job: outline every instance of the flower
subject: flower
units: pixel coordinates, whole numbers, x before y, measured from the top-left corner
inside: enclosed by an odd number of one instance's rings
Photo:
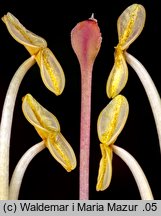
[[[46,146],[49,150],[52,155],[68,172],[72,171],[76,166],[76,158],[73,149],[61,133],[60,130],[60,126],[58,121],[56,117],[37,102],[30,94],[27,94],[23,97],[22,108],[24,115],[28,121],[32,124],[40,136],[44,141]]]
[[[139,4],[134,4],[125,9],[118,19],[117,24],[119,42],[117,46],[115,47],[114,64],[107,81],[106,88],[107,95],[109,98],[113,98],[120,93],[125,86],[128,79],[128,70],[126,62],[124,55],[124,51],[126,51],[126,50],[140,34],[143,28],[145,23],[145,19],[146,15],[145,10],[143,6]]]
[[[56,58],[49,48],[47,48],[47,42],[41,37],[35,34],[28,30],[21,24],[17,18],[10,13],[8,12],[6,16],[5,14],[2,18],[9,32],[16,41],[25,46],[25,47],[31,55],[34,55],[37,62],[40,68],[40,71],[42,79],[46,87],[56,95],[60,95],[63,92],[65,84],[65,78],[63,70],[61,66]]]
[[[99,167],[99,171],[97,181],[96,191],[104,190],[110,185],[112,174],[112,154],[113,154],[112,150],[112,146],[121,132],[126,122],[128,115],[129,111],[129,107],[127,99],[123,96],[122,95],[118,95],[113,99],[112,99],[110,103],[102,110],[98,118],[97,127],[98,136],[101,143],[100,145],[102,156]]]

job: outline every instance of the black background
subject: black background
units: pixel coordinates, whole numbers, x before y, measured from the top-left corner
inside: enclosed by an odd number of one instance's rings
[[[117,44],[117,19],[126,7],[134,3],[140,3],[145,7],[147,16],[145,26],[140,36],[129,48],[128,52],[135,56],[145,66],[152,78],[159,92],[161,93],[161,62],[160,58],[161,22],[161,15],[160,10],[161,4],[159,0],[149,1],[141,1],[121,0],[89,2],[76,1],[73,3],[69,1],[63,2],[47,0],[44,1],[0,0],[0,17],[9,12],[17,17],[24,26],[36,34],[41,36],[48,42],[48,46],[53,52],[61,64],[64,70],[66,78],[66,85],[63,94],[58,97],[46,89],[41,79],[39,69],[36,63],[29,71],[22,82],[17,98],[13,121],[10,155],[10,177],[15,166],[22,155],[33,145],[41,141],[34,128],[25,119],[21,110],[21,98],[27,93],[31,93],[39,102],[56,116],[60,123],[62,133],[72,146],[76,154],[78,163],[77,168],[69,174],[56,162],[47,149],[38,154],[32,161],[25,174],[21,187],[19,199],[42,200],[48,199],[57,200],[70,199],[72,200],[79,199],[79,147],[80,113],[80,68],[76,57],[72,49],[70,39],[70,33],[73,27],[79,22],[87,19],[94,13],[102,33],[103,42],[99,54],[96,59],[93,70],[92,93],[91,128],[90,180],[90,188],[89,199],[96,200],[112,199],[117,200],[130,200],[141,199],[134,179],[130,171],[121,159],[114,155],[113,160],[113,175],[111,184],[109,188],[103,192],[96,192],[96,185],[99,162],[101,155],[97,133],[97,119],[100,112],[110,101],[107,97],[105,89],[106,81],[113,64],[113,58],[114,48]],[[161,166],[159,144],[154,121],[150,106],[142,85],[134,71],[129,67],[129,78],[127,84],[122,93],[128,99],[130,108],[129,116],[126,124],[122,132],[118,138],[116,144],[130,152],[142,167],[146,175],[152,190],[155,199],[161,199]],[[10,80],[17,69],[29,56],[29,54],[22,45],[16,42],[10,35],[3,22],[1,20],[0,25],[0,110],[2,110],[4,99]]]

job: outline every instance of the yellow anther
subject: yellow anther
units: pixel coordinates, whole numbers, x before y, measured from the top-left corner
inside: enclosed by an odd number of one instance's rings
[[[15,16],[8,12],[5,16],[2,17],[2,19],[6,25],[7,28],[10,33],[15,40],[23,45],[24,45],[31,55],[34,55],[38,53],[40,49],[47,47],[47,42],[41,37],[33,33],[25,28],[19,21]]]
[[[106,88],[107,96],[110,98],[112,98],[119,94],[126,84],[128,79],[128,70],[126,62],[123,54],[119,47],[117,47],[115,53],[115,60],[114,65],[111,71],[107,81]]]
[[[101,143],[108,145],[113,144],[114,140],[115,141],[122,130],[126,122],[129,110],[128,102],[127,101],[125,97],[121,95],[118,95],[102,110],[98,118],[97,126],[98,136]]]
[[[119,41],[119,45],[120,45],[122,50],[123,50],[127,49],[132,42],[138,37],[142,30],[144,26],[145,22],[146,15],[145,10],[143,6],[139,4],[134,4],[125,9],[118,19],[117,25]]]
[[[29,94],[27,94],[24,98],[23,96],[23,101],[22,106],[23,112],[27,120],[33,125],[40,136],[44,141],[46,146],[47,147],[54,158],[69,172],[75,168],[76,166],[76,158],[73,150],[69,143],[67,141],[60,132],[60,126],[58,121],[56,117],[42,106]]]
[[[65,83],[65,78],[63,70],[61,66],[52,52],[47,48],[46,48],[41,51],[40,63],[41,73],[42,79],[44,83],[49,90],[53,92],[57,95],[60,95],[64,89]]]
[[[106,188],[110,185],[112,174],[112,151],[111,147],[107,146],[104,144],[100,144],[101,151],[102,155],[102,157],[100,161],[98,176],[97,181],[96,190],[98,191],[102,191],[106,189],[108,189]]]

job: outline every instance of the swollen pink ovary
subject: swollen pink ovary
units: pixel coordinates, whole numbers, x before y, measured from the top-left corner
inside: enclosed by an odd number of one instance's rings
[[[100,30],[98,26],[97,21],[93,17],[88,20],[78,23],[73,29],[71,33],[71,41],[73,49],[75,52],[79,61],[81,72],[81,114],[80,137],[80,188],[80,199],[88,200],[89,196],[89,166],[90,144],[90,127],[91,105],[91,90],[92,72],[94,61],[99,51],[101,44],[101,39],[102,41]]]

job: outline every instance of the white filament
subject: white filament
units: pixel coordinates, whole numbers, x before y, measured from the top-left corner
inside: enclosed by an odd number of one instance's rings
[[[160,152],[161,150],[161,99],[159,94],[154,83],[149,74],[142,64],[134,57],[128,53],[126,52],[125,51],[125,56],[128,63],[134,70],[137,74],[142,84],[143,85],[149,100],[152,110],[154,118],[156,125],[159,140],[160,148]]]
[[[17,200],[18,198],[21,185],[24,174],[29,164],[34,157],[46,147],[44,143],[44,141],[40,142],[41,143],[36,144],[29,149],[27,151],[21,158],[16,166],[14,171],[10,182],[9,193],[9,199],[12,200]]]
[[[152,192],[146,177],[142,169],[138,163],[132,155],[131,155],[125,150],[117,146],[113,145],[112,145],[114,153],[118,155],[127,165],[131,171],[134,177],[138,187],[140,194],[142,200],[152,200],[154,199],[152,193]]]
[[[8,199],[8,194],[9,164],[9,157],[10,139],[12,122],[15,103],[16,98],[18,90],[22,80],[26,73],[35,62],[35,60],[34,56],[32,56],[24,62],[18,69],[12,79],[9,86],[7,91],[2,113],[0,129],[0,200],[4,200]]]

